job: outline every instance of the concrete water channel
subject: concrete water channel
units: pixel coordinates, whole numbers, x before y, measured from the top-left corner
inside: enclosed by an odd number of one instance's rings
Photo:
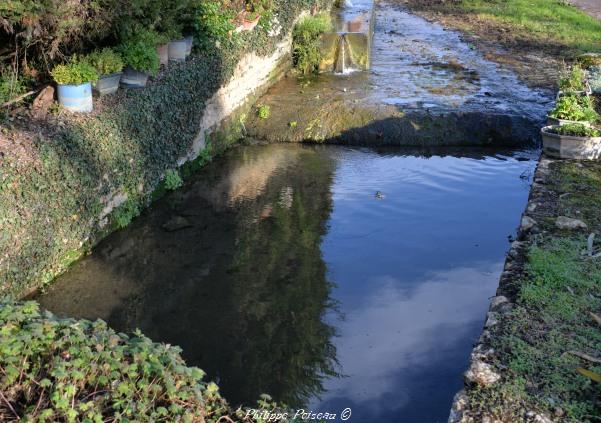
[[[346,141],[365,146],[278,145],[249,141],[209,164],[182,188],[157,201],[127,228],[111,235],[36,298],[44,307],[60,315],[105,319],[120,332],[140,329],[154,340],[182,346],[187,363],[203,368],[233,404],[253,405],[262,392],[292,406],[338,413],[351,407],[353,422],[433,423],[446,421],[454,393],[460,389],[472,346],[480,334],[490,297],[495,293],[509,240],[514,234],[527,198],[539,150],[530,144],[510,149],[491,144],[516,145],[529,141],[530,124],[543,119],[550,98],[544,93],[527,88],[509,71],[487,61],[455,34],[410,14],[390,0],[381,0],[376,7],[370,70],[341,74],[324,74],[309,80],[289,77],[276,84],[259,102],[273,106],[271,119],[248,122],[249,134],[269,140],[294,141],[316,135],[334,142],[333,133],[354,129],[355,121],[336,127],[334,122],[341,111],[372,117]],[[375,144],[417,144],[396,130],[385,136],[369,133],[388,129],[376,122],[392,118],[415,128],[417,116],[426,116],[443,127],[451,121],[465,133],[431,132],[417,147],[383,146]],[[465,147],[428,147],[456,143]]]

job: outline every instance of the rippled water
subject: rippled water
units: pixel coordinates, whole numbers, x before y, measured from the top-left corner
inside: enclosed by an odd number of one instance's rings
[[[188,362],[206,370],[233,403],[251,404],[264,391],[289,404],[340,413],[347,406],[353,410],[351,421],[360,423],[381,422],[425,423],[446,421],[453,394],[459,389],[472,344],[480,332],[490,296],[494,294],[508,244],[507,237],[513,234],[528,195],[529,179],[535,165],[533,152],[503,153],[487,151],[412,151],[392,149],[378,151],[330,146],[275,145],[238,147],[208,166],[183,188],[154,204],[127,228],[108,237],[38,298],[43,306],[61,315],[104,319],[121,332],[139,328],[154,340],[180,345]]]

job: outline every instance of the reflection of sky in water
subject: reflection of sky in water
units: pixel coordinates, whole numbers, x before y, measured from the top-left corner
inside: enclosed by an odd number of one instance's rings
[[[338,285],[332,296],[340,302],[340,315],[331,315],[327,318],[338,327],[339,337],[335,339],[337,354],[345,378],[328,380],[325,385],[327,392],[312,404],[316,408],[334,411],[353,407],[353,421],[419,423],[446,421],[452,396],[461,387],[461,374],[465,369],[472,343],[479,335],[490,296],[494,295],[507,244],[507,236],[513,232],[526,199],[528,185],[518,176],[534,164],[505,157],[490,157],[484,160],[448,157],[423,158],[395,156],[375,156],[365,161],[365,153],[347,150],[338,164],[333,187],[334,209],[329,222],[329,231],[322,245],[323,256],[328,266],[330,279]],[[383,194],[383,200],[375,197],[377,190]]]

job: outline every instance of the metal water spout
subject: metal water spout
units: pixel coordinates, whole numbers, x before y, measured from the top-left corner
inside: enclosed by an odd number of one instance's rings
[[[346,33],[340,33],[339,36],[338,45],[336,55],[336,59],[334,63],[334,67],[333,71],[336,73],[340,73],[344,74],[348,69],[352,68],[352,56],[350,50],[350,45],[347,40]]]

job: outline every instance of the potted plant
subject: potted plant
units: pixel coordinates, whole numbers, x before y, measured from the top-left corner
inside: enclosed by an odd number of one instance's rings
[[[595,111],[592,99],[588,96],[576,95],[567,95],[558,98],[555,108],[548,114],[547,125],[561,125],[575,123],[579,123],[587,125],[596,122],[599,118],[599,114]]]
[[[68,110],[75,112],[91,112],[93,109],[92,91],[91,82],[98,80],[98,74],[95,68],[90,65],[86,60],[79,60],[74,56],[69,63],[56,65],[50,73],[57,84],[57,88],[59,104]]]
[[[591,90],[586,79],[586,72],[576,63],[571,69],[572,70],[565,69],[560,73],[559,84],[559,91],[557,97],[558,98],[569,95],[591,95]]]
[[[541,133],[543,141],[543,151],[550,156],[558,158],[585,159],[597,159],[601,157],[601,131],[593,127],[580,124],[568,124],[566,125],[557,125],[547,126],[541,129]]]
[[[156,75],[159,69],[160,63],[159,57],[156,50],[156,46],[142,40],[125,42],[118,48],[126,65],[121,81],[121,85],[127,88],[140,88],[145,87],[149,76]]]
[[[170,61],[177,61],[181,62],[186,60],[187,54],[187,49],[188,44],[185,38],[181,38],[181,35],[173,38],[169,43],[168,48],[168,56]]]
[[[124,64],[120,54],[111,48],[105,48],[101,50],[93,52],[86,57],[89,64],[95,68],[99,76],[98,81],[93,84],[93,89],[101,96],[115,93],[118,89]]]
[[[259,13],[254,12],[250,12],[246,10],[242,10],[244,11],[239,12],[235,18],[234,23],[236,26],[235,32],[250,31],[254,29],[257,25],[261,17]]]

